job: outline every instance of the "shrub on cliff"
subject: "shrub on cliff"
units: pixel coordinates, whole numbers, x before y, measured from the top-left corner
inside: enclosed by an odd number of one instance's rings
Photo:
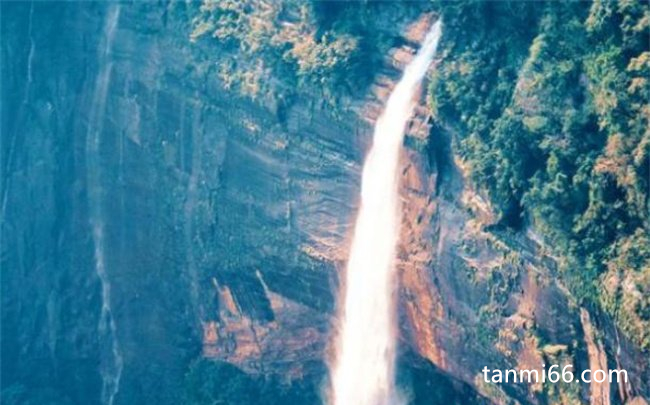
[[[319,31],[312,3],[290,2],[267,2],[259,0],[236,1],[230,0],[216,2],[205,0],[195,20],[191,39],[195,40],[208,34],[219,40],[222,45],[233,52],[229,58],[218,59],[223,80],[246,95],[256,97],[264,93],[272,93],[277,90],[273,81],[268,79],[269,73],[286,81],[296,80],[296,84],[318,84],[331,92],[334,86],[354,83],[355,58],[358,54],[358,38],[350,33],[338,32],[331,29],[324,32]]]

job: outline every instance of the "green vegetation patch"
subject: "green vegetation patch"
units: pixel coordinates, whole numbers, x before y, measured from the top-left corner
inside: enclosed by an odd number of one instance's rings
[[[488,193],[503,225],[515,228],[533,226],[562,259],[562,280],[579,299],[602,304],[631,338],[644,348],[650,348],[650,328],[648,306],[650,203],[648,196],[650,176],[650,46],[650,11],[647,3],[634,1],[558,2],[465,2],[440,3],[446,26],[442,47],[444,59],[431,83],[430,94],[436,120],[456,133],[455,141],[463,159],[469,164],[473,182]]]

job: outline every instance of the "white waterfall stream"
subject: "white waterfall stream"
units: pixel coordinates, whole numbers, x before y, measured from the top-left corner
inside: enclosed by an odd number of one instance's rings
[[[103,202],[102,169],[100,154],[101,138],[103,131],[103,124],[105,117],[106,104],[113,65],[111,58],[112,47],[120,12],[120,5],[116,4],[108,13],[103,31],[104,37],[99,49],[99,69],[95,82],[88,120],[88,128],[86,141],[88,202],[94,249],[95,270],[100,282],[102,303],[98,328],[98,336],[100,344],[100,371],[102,382],[101,403],[105,405],[112,405],[118,391],[123,367],[123,360],[117,336],[117,329],[111,305],[111,286],[106,267],[104,218],[102,206]]]
[[[404,135],[405,127],[413,112],[415,94],[422,79],[425,75],[436,51],[441,33],[441,22],[437,21],[430,30],[416,56],[406,68],[401,79],[392,92],[374,129],[373,144],[363,168],[361,193],[361,205],[356,222],[344,284],[344,302],[340,317],[340,330],[337,337],[336,356],[331,372],[333,405],[392,405],[401,403],[394,386],[394,371],[396,339],[394,294],[395,288],[395,257],[400,228],[399,177],[399,157]]]

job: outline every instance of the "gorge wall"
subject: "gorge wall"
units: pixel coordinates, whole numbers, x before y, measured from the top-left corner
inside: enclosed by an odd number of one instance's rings
[[[291,97],[249,98],[226,89],[214,65],[220,51],[210,40],[189,41],[195,9],[187,3],[3,3],[2,7],[2,210],[2,389],[8,403],[107,404],[101,388],[119,373],[113,404],[205,403],[197,392],[220,390],[245,404],[244,389],[222,381],[262,379],[270,402],[285,403],[293,394],[299,403],[318,403],[321,394],[338,282],[357,208],[361,163],[369,145],[373,123],[389,91],[429,24],[430,12],[416,22],[410,13],[390,13],[379,35],[395,38],[396,44],[362,95],[339,97],[337,110],[323,100],[322,91],[314,85]],[[628,369],[632,383],[597,395],[618,403],[650,395],[648,356],[618,334],[611,321],[595,309],[578,307],[554,276],[554,259],[532,233],[517,233],[495,228],[489,202],[465,181],[466,171],[453,150],[453,129],[432,126],[423,92],[421,107],[409,127],[402,158],[404,221],[399,257],[400,383],[416,403],[441,403],[462,399],[464,403],[597,403],[588,386],[568,387],[484,386],[478,378],[481,367],[533,367],[541,361],[572,362],[583,368],[602,361]],[[98,276],[93,215],[103,223],[104,278]],[[113,333],[109,339],[102,321],[108,284]],[[244,372],[210,368],[216,363],[234,365]],[[224,377],[211,388],[204,381]]]

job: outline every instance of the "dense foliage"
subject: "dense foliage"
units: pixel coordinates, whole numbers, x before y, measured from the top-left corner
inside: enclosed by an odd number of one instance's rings
[[[194,30],[190,38],[195,41],[202,37],[209,35],[213,37],[223,53],[217,62],[220,76],[226,86],[253,98],[262,96],[285,97],[295,88],[310,85],[321,90],[325,98],[331,101],[338,96],[358,92],[370,83],[373,74],[395,38],[384,34],[383,29],[377,24],[389,22],[404,13],[417,14],[421,5],[405,8],[397,4],[378,5],[370,3],[360,4],[345,2],[298,1],[228,0],[220,1],[204,0],[193,22]]]
[[[196,39],[205,34],[209,33],[223,44],[229,46],[242,56],[238,58],[224,58],[219,62],[220,75],[227,87],[235,86],[243,93],[255,97],[261,92],[273,90],[273,82],[265,79],[269,76],[284,77],[297,76],[306,80],[323,81],[334,80],[333,76],[322,74],[326,72],[337,72],[342,75],[355,64],[354,58],[358,39],[348,34],[334,35],[328,31],[319,36],[315,29],[314,17],[308,4],[281,4],[258,2],[243,2],[230,0],[221,2],[206,1],[201,7],[191,38]]]
[[[528,226],[540,233],[562,262],[562,279],[581,300],[601,305],[613,315],[628,334],[645,348],[650,348],[650,224],[648,191],[650,174],[649,84],[650,76],[649,28],[650,12],[646,3],[633,1],[607,2],[468,2],[440,3],[445,25],[444,61],[434,76],[430,90],[436,120],[456,132],[459,149],[470,170],[474,183],[487,192],[501,219],[501,225],[513,228]]]

